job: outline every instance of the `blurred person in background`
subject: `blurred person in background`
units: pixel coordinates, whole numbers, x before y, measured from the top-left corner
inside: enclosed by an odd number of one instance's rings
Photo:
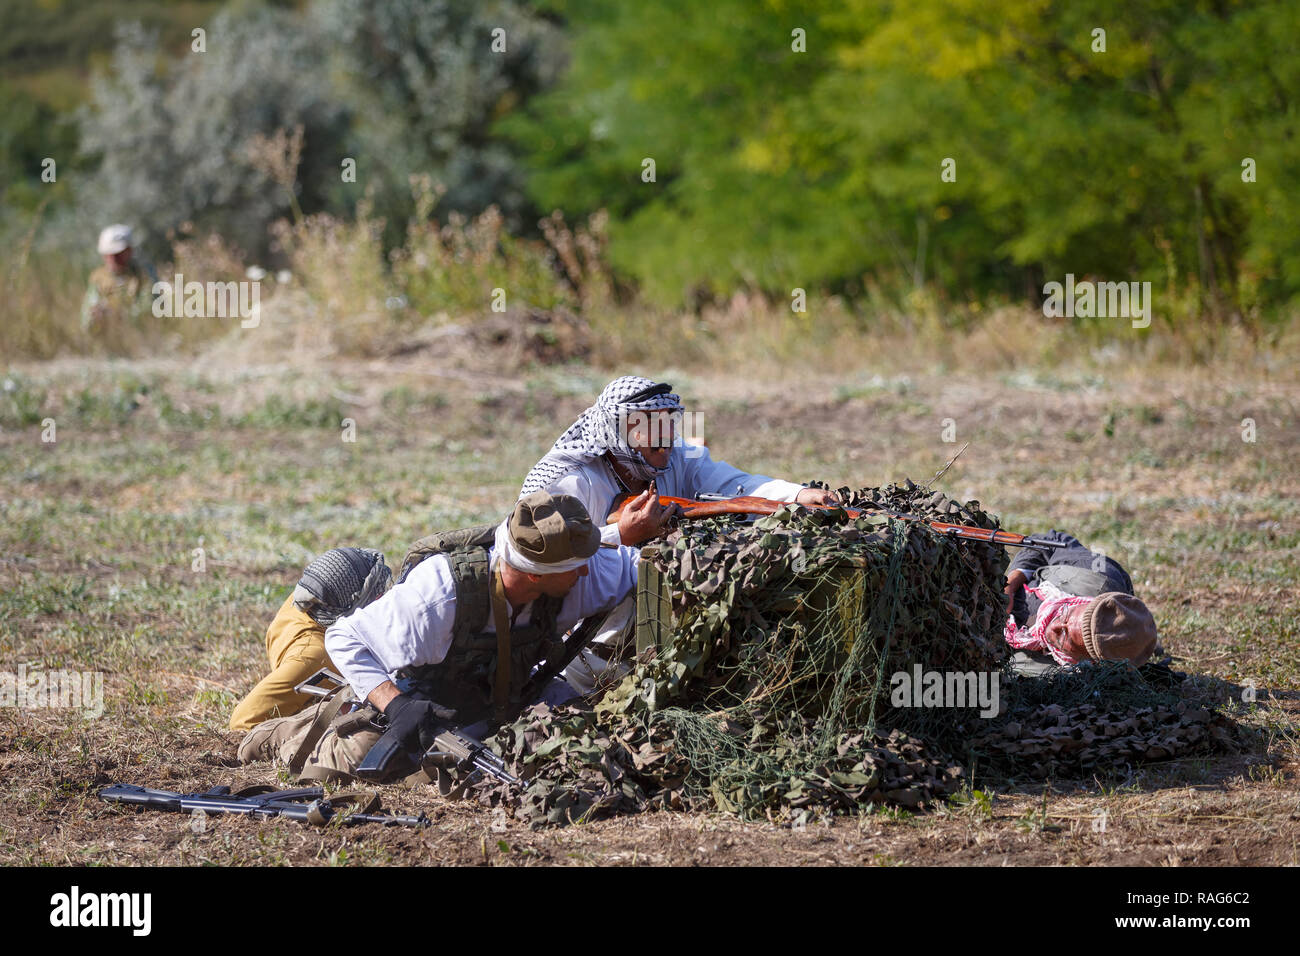
[[[99,235],[97,249],[104,263],[91,273],[81,312],[81,326],[83,331],[97,338],[110,329],[123,324],[138,326],[142,315],[149,310],[152,299],[152,289],[157,277],[151,265],[136,258],[134,254],[132,229],[127,225],[115,224],[104,228]]]

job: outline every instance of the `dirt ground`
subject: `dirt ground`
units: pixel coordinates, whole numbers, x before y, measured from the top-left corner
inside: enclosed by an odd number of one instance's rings
[[[0,377],[0,668],[102,674],[103,714],[65,708],[0,706],[0,864],[404,864],[529,865],[1294,864],[1300,861],[1298,594],[1300,386],[1270,378],[1170,371],[863,374],[831,378],[807,374],[776,382],[668,369],[649,371],[675,384],[696,412],[714,455],[756,472],[855,487],[930,476],[970,442],[938,485],[957,498],[977,498],[1015,531],[1065,528],[1122,561],[1153,610],[1176,668],[1253,691],[1222,702],[1253,732],[1251,751],[1118,768],[1099,780],[1000,785],[988,801],[968,801],[919,815],[887,810],[793,829],[714,814],[655,813],[535,831],[488,809],[440,800],[433,790],[384,789],[386,809],[429,813],[435,824],[422,832],[374,827],[319,830],[287,822],[135,813],[100,803],[94,791],[112,780],[178,791],[287,782],[267,765],[236,766],[237,737],[224,729],[231,707],[265,671],[264,628],[312,554],[344,543],[380,547],[392,558],[421,533],[495,518],[509,508],[525,471],[611,376],[579,365],[495,375],[490,367],[439,366],[428,354],[307,367],[166,362],[67,362],[14,368]]]

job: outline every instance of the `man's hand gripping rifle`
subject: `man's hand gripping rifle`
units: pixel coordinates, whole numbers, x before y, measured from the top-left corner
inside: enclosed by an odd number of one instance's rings
[[[408,694],[423,711],[413,733],[410,721],[399,718],[392,721],[383,713],[376,718],[375,726],[385,733],[372,747],[354,773],[362,779],[378,782],[391,782],[422,768],[434,779],[436,770],[453,768],[470,775],[469,785],[486,774],[515,787],[526,783],[509,772],[501,758],[480,741],[449,722],[448,712],[433,704],[417,687]],[[598,633],[608,614],[601,614],[583,620],[560,645],[560,651],[536,670],[524,684],[520,697],[522,704],[506,717],[502,724],[511,722],[528,706],[540,699],[546,688]]]

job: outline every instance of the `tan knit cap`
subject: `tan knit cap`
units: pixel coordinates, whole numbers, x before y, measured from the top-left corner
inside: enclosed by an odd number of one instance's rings
[[[554,565],[591,557],[599,549],[601,537],[582,501],[571,495],[553,495],[546,491],[534,491],[518,501],[507,522],[510,543],[522,558],[540,565]]]
[[[1106,592],[1097,597],[1085,611],[1081,627],[1085,647],[1092,660],[1127,660],[1138,666],[1145,663],[1152,654],[1157,642],[1157,630],[1153,617],[1144,603],[1134,596],[1120,592]]]

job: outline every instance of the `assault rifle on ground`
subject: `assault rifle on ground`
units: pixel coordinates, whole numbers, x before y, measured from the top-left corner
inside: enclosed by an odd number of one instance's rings
[[[900,520],[924,523],[937,532],[946,536],[1013,547],[1022,547],[1049,550],[1065,546],[1062,542],[1023,535],[1007,531],[938,521],[907,514],[883,510],[866,510],[844,509],[837,506],[820,506],[798,505],[812,510],[843,510],[850,519],[866,516],[878,515],[892,517]],[[661,506],[678,505],[681,509],[681,517],[689,519],[712,517],[729,514],[754,515],[770,515],[782,508],[795,506],[791,503],[752,496],[730,496],[701,494],[697,499],[690,499],[661,495],[658,499]],[[607,523],[617,523],[628,500],[615,501],[616,506],[607,519]]]
[[[451,765],[461,772],[491,776],[511,786],[523,786],[525,782],[509,772],[501,758],[480,741],[448,723],[434,727],[438,732],[431,747],[426,752],[412,751],[405,742],[388,731],[375,743],[354,771],[354,775],[373,782],[387,782],[402,777],[420,768],[430,771]],[[537,669],[524,684],[520,696],[522,704],[509,714],[503,723],[510,723],[527,707],[540,698],[550,682],[562,672],[599,631],[608,615],[604,614],[582,620],[562,643],[560,653]],[[416,683],[408,693],[418,698],[430,699]],[[387,728],[387,719],[381,712],[373,722],[377,729]]]
[[[112,784],[100,790],[98,795],[101,800],[134,806],[138,808],[180,812],[202,811],[207,814],[236,814],[260,817],[282,817],[322,827],[337,817],[344,826],[374,823],[390,826],[425,827],[431,822],[425,815],[407,816],[373,813],[379,802],[376,794],[360,792],[336,793],[327,798],[322,787],[311,787],[279,791],[263,786],[251,787],[233,794],[229,786],[216,786],[203,793],[184,794],[126,784]],[[349,804],[356,806],[356,812],[341,816],[338,804]]]

